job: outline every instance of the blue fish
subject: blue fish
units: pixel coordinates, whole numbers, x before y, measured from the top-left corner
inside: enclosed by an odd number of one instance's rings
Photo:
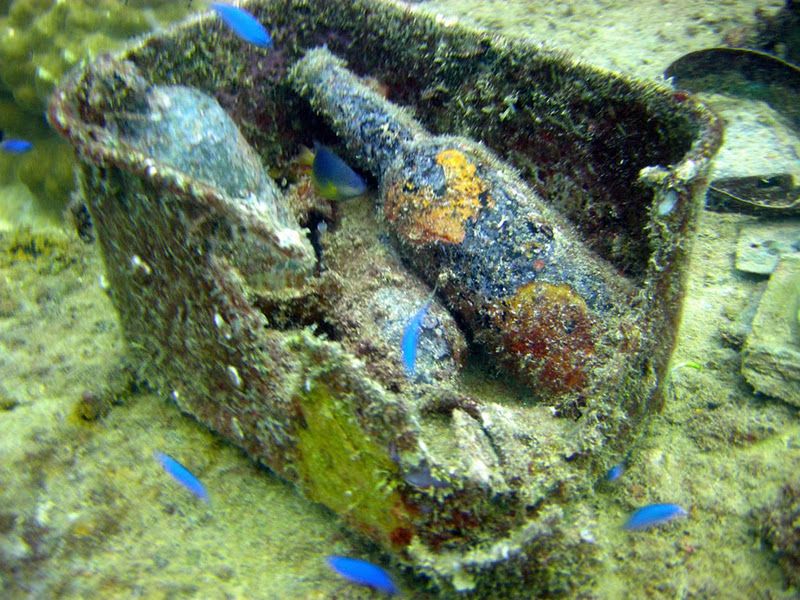
[[[315,142],[314,144],[315,150],[314,159],[312,165],[312,179],[320,195],[330,200],[342,200],[359,196],[365,192],[367,187],[363,179],[354,171],[338,156],[327,147]]]
[[[401,346],[403,362],[407,373],[409,377],[414,377],[416,373],[416,363],[418,346],[423,321],[431,304],[429,299],[417,313],[413,316],[405,327],[402,339]]]
[[[262,24],[249,12],[241,8],[225,3],[212,3],[210,6],[218,15],[233,31],[238,36],[243,40],[263,48],[269,48],[272,44],[272,40],[269,34]]]
[[[327,557],[327,562],[331,569],[344,578],[352,582],[378,590],[390,595],[397,593],[397,590],[389,575],[380,567],[366,561],[354,558],[341,556],[332,555]]]
[[[428,488],[443,489],[450,487],[448,483],[437,478],[433,475],[426,462],[423,461],[419,466],[404,473],[403,477],[406,482],[418,488],[424,489]]]
[[[22,154],[31,150],[33,146],[32,143],[26,140],[18,139],[4,139],[0,144],[0,149],[5,152],[13,154]]]
[[[195,496],[204,502],[209,503],[210,499],[203,485],[186,467],[170,456],[161,452],[155,451],[154,456],[159,462],[167,473]]]
[[[645,529],[668,522],[679,517],[686,516],[687,512],[680,506],[676,504],[651,504],[638,509],[632,514],[624,525],[624,529],[633,531]]]
[[[625,470],[625,463],[620,463],[611,467],[607,472],[604,479],[608,482],[615,482],[624,474]]]

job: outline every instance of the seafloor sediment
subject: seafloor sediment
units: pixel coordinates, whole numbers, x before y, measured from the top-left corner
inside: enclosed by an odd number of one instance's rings
[[[115,315],[103,291],[100,266],[93,250],[68,233],[5,231],[0,240],[0,588],[11,597],[123,597],[370,598],[373,593],[348,587],[329,572],[323,558],[331,553],[379,557],[337,523],[333,515],[306,500],[180,412],[168,400],[130,386],[134,378],[126,369]],[[704,212],[698,225],[682,326],[672,364],[666,406],[642,444],[631,450],[624,477],[584,500],[600,518],[587,536],[598,546],[602,559],[595,573],[575,573],[579,593],[600,598],[639,597],[797,597],[785,581],[775,554],[762,542],[760,514],[800,472],[800,423],[796,409],[775,399],[755,395],[739,373],[738,324],[763,291],[768,280],[737,272],[732,261],[739,227],[757,218]],[[441,2],[434,7],[495,29],[527,35],[569,49],[588,61],[653,78],[672,60],[687,51],[716,44],[729,30],[751,21],[756,3],[638,3],[646,19],[625,3]],[[798,139],[767,106],[739,104],[726,98],[722,106],[734,132],[718,160],[718,173],[749,174],[761,164],[799,173]],[[688,518],[665,528],[632,534],[619,528],[631,509],[650,502],[679,502],[690,510]],[[204,479],[213,503],[200,504],[162,475],[151,451],[170,451]],[[407,597],[426,597],[420,582],[393,572]],[[355,203],[342,210],[357,212],[364,207]]]

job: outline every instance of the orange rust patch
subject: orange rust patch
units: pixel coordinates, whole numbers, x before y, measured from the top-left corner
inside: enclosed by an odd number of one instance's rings
[[[493,319],[503,332],[503,342],[506,352],[511,355],[521,374],[554,394],[580,389],[587,383],[587,364],[594,353],[595,345],[594,321],[583,298],[565,283],[559,285],[541,282],[532,282],[521,287],[514,296],[492,309]]]
[[[441,242],[455,244],[463,242],[466,234],[466,225],[470,220],[475,221],[482,207],[481,196],[487,189],[486,183],[477,175],[475,165],[469,161],[465,154],[455,149],[446,149],[437,154],[436,161],[444,170],[445,188],[444,194],[438,195],[429,187],[417,188],[407,180],[389,185],[386,191],[385,213],[389,221],[395,224],[399,231],[407,240],[417,243]],[[490,197],[485,199],[489,207],[493,204]]]

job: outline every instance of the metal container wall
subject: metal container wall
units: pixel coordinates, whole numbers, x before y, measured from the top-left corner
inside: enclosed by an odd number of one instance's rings
[[[561,52],[445,24],[401,4],[376,0],[276,0],[242,3],[270,28],[275,47],[265,51],[240,41],[215,19],[205,16],[141,42],[118,57],[100,59],[67,77],[53,97],[49,113],[51,123],[74,145],[80,159],[81,192],[90,212],[131,355],[145,380],[172,397],[180,407],[339,515],[401,562],[424,574],[444,593],[469,592],[478,597],[528,597],[569,592],[577,573],[590,573],[596,550],[579,532],[592,523],[591,508],[582,503],[599,475],[630,446],[647,418],[661,406],[659,388],[671,351],[680,314],[687,249],[705,188],[707,167],[721,140],[720,122],[690,96],[574,62]],[[316,272],[305,241],[284,231],[303,231],[290,214],[280,224],[227,193],[223,186],[188,173],[180,161],[155,160],[135,147],[112,125],[130,106],[129,93],[138,77],[152,86],[189,86],[217,99],[266,168],[280,172],[299,148],[315,139],[342,148],[332,130],[291,87],[286,72],[305,51],[324,44],[358,74],[380,83],[391,101],[406,108],[429,132],[478,139],[515,170],[584,245],[610,265],[630,290],[617,328],[606,336],[587,387],[554,396],[493,382],[473,363],[461,374],[465,343],[457,322],[440,306],[434,309],[449,355],[425,382],[407,379],[398,352],[376,323],[383,308],[408,293],[408,310],[427,294],[418,274],[384,243],[385,224],[366,207],[345,209],[325,248],[327,272]]]

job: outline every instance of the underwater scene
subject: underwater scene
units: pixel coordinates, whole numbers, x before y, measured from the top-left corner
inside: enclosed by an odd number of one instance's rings
[[[217,599],[528,598],[800,598],[800,30],[800,3],[786,1],[250,0],[224,2],[117,0],[0,0],[0,598],[212,598]]]

